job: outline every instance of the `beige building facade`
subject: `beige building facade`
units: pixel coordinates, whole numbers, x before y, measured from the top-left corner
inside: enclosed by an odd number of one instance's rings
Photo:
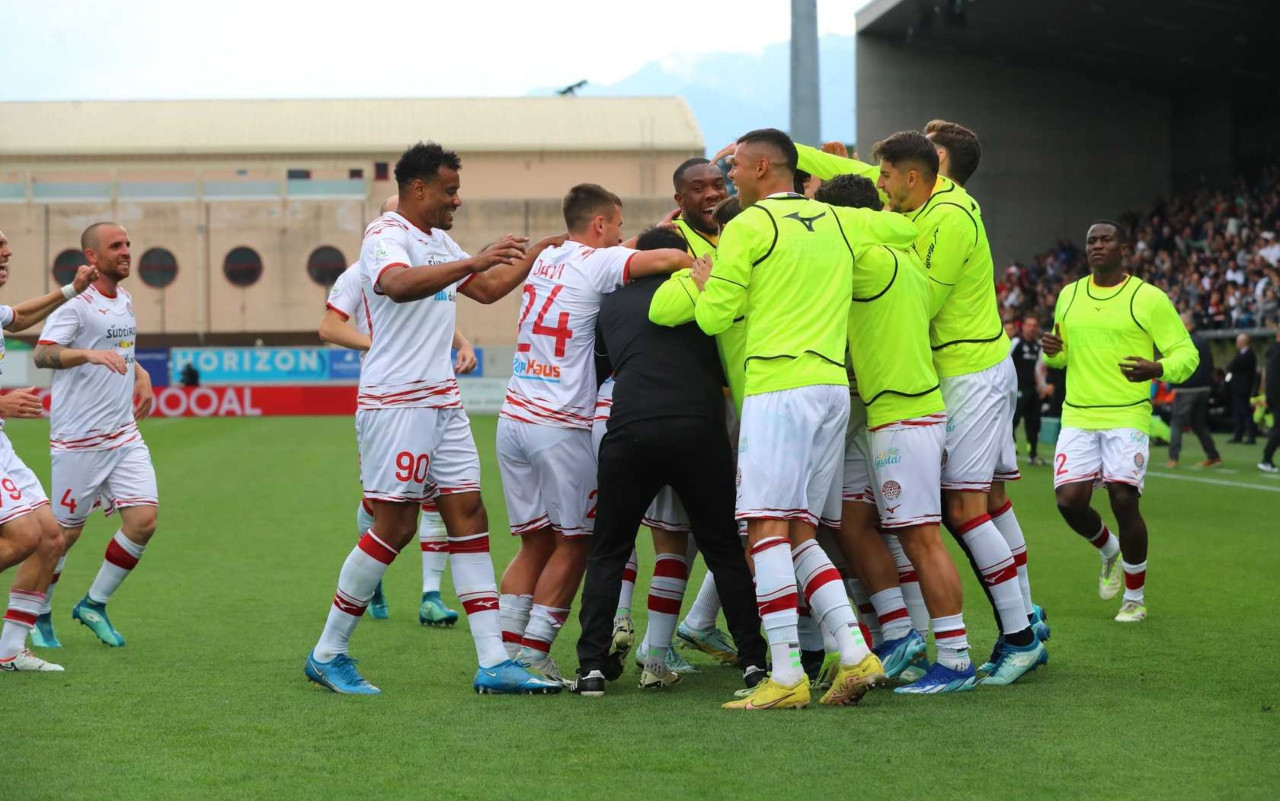
[[[572,184],[588,181],[602,184],[623,197],[626,232],[636,232],[672,208],[670,173],[685,158],[703,153],[703,141],[688,107],[678,98],[553,98],[499,99],[0,103],[0,228],[11,242],[10,280],[0,301],[24,298],[57,287],[80,262],[79,235],[92,222],[111,219],[125,225],[131,237],[134,275],[129,281],[143,342],[233,344],[311,342],[331,281],[358,253],[362,231],[395,187],[392,172],[400,151],[418,140],[437,140],[462,156],[462,206],[451,235],[470,252],[508,232],[536,238],[562,231],[559,199]],[[463,332],[481,345],[511,344],[519,292],[488,308],[465,300],[458,305]]]

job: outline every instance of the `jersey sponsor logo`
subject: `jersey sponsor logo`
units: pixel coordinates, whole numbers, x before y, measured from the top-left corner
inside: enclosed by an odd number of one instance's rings
[[[136,327],[132,326],[127,326],[117,327],[113,326],[108,328],[105,334],[106,338],[119,339],[126,337],[132,337],[136,335]]]
[[[389,251],[384,241],[379,241],[375,244],[374,253],[375,257],[380,258],[389,258]]]
[[[883,498],[890,501],[895,500],[900,496],[902,487],[897,481],[890,480],[883,483],[881,489],[881,493]],[[886,506],[886,512],[891,511]],[[898,508],[895,505],[894,509]]]
[[[525,358],[518,352],[513,359],[513,373],[520,378],[543,381],[549,383],[560,383],[562,377],[560,365],[549,365],[532,358]]]
[[[439,291],[433,296],[433,300],[438,301],[455,302],[456,296],[456,291],[451,287]]]
[[[897,464],[901,462],[901,454],[898,448],[892,447],[878,454],[874,458],[874,464],[877,469],[882,469],[887,466]]]
[[[815,232],[814,223],[818,220],[826,216],[828,212],[823,212],[817,215],[810,217],[804,217],[798,212],[794,212],[784,216],[784,219],[794,219],[804,225],[809,232]]]
[[[1147,435],[1141,432],[1135,431],[1131,431],[1129,435],[1129,442],[1136,444],[1144,444],[1147,440]]]

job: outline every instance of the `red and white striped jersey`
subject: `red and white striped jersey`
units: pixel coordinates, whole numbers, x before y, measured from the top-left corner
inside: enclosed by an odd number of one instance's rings
[[[442,229],[425,233],[394,211],[373,221],[365,231],[359,263],[362,309],[373,344],[362,360],[357,409],[374,409],[404,407],[459,408],[461,401],[450,356],[456,316],[456,292],[469,278],[438,291],[433,297],[397,304],[378,290],[378,280],[387,270],[448,263],[470,258]]]
[[[570,240],[560,247],[543,251],[524,285],[512,374],[500,417],[543,425],[591,430],[595,408],[597,387],[593,354],[596,322],[602,298],[628,281],[628,267],[635,250],[622,247],[595,249]]]
[[[363,305],[360,274],[360,261],[348,266],[334,283],[327,298],[326,307],[338,313],[345,320],[353,320],[359,333],[369,334],[368,322],[362,311]]]
[[[74,349],[115,351],[125,360],[126,374],[118,374],[104,366],[89,364],[54,371],[51,392],[51,451],[110,450],[137,439],[139,435],[133,413],[133,392],[135,381],[136,320],[129,293],[119,286],[114,296],[105,295],[91,285],[86,291],[57,309],[48,318],[39,339],[40,344],[58,344]]]

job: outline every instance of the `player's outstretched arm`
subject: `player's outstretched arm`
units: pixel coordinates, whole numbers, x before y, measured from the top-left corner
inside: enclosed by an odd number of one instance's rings
[[[848,174],[860,175],[874,182],[879,180],[880,167],[854,159],[828,153],[816,148],[796,143],[798,158],[797,168],[823,180],[829,180],[839,175]]]
[[[679,270],[691,268],[693,264],[693,258],[685,251],[672,248],[664,248],[637,252],[630,258],[627,272],[632,279],[637,279],[654,275],[671,274]]]
[[[371,337],[356,330],[346,323],[341,314],[331,308],[327,308],[321,321],[318,332],[319,338],[325,342],[349,349],[367,352],[371,346]]]
[[[40,342],[32,353],[35,366],[46,369],[70,369],[87,364],[98,365],[105,367],[113,372],[123,375],[127,373],[127,366],[123,358],[116,351],[73,349],[57,343]]]
[[[692,278],[690,270],[680,270],[667,279],[655,292],[649,308],[649,318],[652,323],[668,327],[673,327],[695,321],[695,311],[699,290]]]
[[[408,267],[401,265],[394,269],[383,269],[377,279],[377,287],[387,297],[397,303],[411,302],[430,297],[442,290],[472,275],[479,275],[493,268],[514,263],[525,257],[528,237],[518,237],[508,234],[476,255],[468,258],[442,264]]]
[[[1172,303],[1165,294],[1157,288],[1148,286],[1139,288],[1145,296],[1147,311],[1146,325],[1161,356],[1158,362],[1163,367],[1161,379],[1177,384],[1189,378],[1199,365],[1199,353]]]
[[[6,331],[19,332],[45,320],[51,313],[72,298],[86,290],[99,277],[96,268],[89,266],[80,266],[71,284],[42,296],[27,300],[13,306],[14,317],[10,323],[4,327]]]
[[[473,278],[464,285],[459,287],[459,292],[475,301],[485,304],[491,304],[504,297],[524,282],[530,270],[541,253],[548,247],[560,247],[568,238],[567,232],[542,239],[517,257],[503,259],[475,274]],[[482,256],[489,250],[503,244],[500,242],[481,252]],[[509,236],[502,241],[513,238]],[[520,238],[526,242],[528,238]]]

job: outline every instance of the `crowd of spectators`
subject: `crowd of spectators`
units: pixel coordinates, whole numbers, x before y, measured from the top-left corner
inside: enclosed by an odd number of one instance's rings
[[[1193,311],[1198,329],[1260,328],[1280,326],[1280,181],[1280,166],[1265,169],[1254,181],[1238,180],[1228,189],[1189,191],[1164,200],[1147,216],[1131,215],[1120,220],[1130,228],[1132,253],[1130,271],[1166,291],[1179,311]],[[1047,324],[1052,318],[1056,298],[1063,285],[1088,273],[1083,249],[1065,240],[1034,258],[1030,264],[1014,263],[997,279],[1002,315],[1007,321],[1034,314]]]

